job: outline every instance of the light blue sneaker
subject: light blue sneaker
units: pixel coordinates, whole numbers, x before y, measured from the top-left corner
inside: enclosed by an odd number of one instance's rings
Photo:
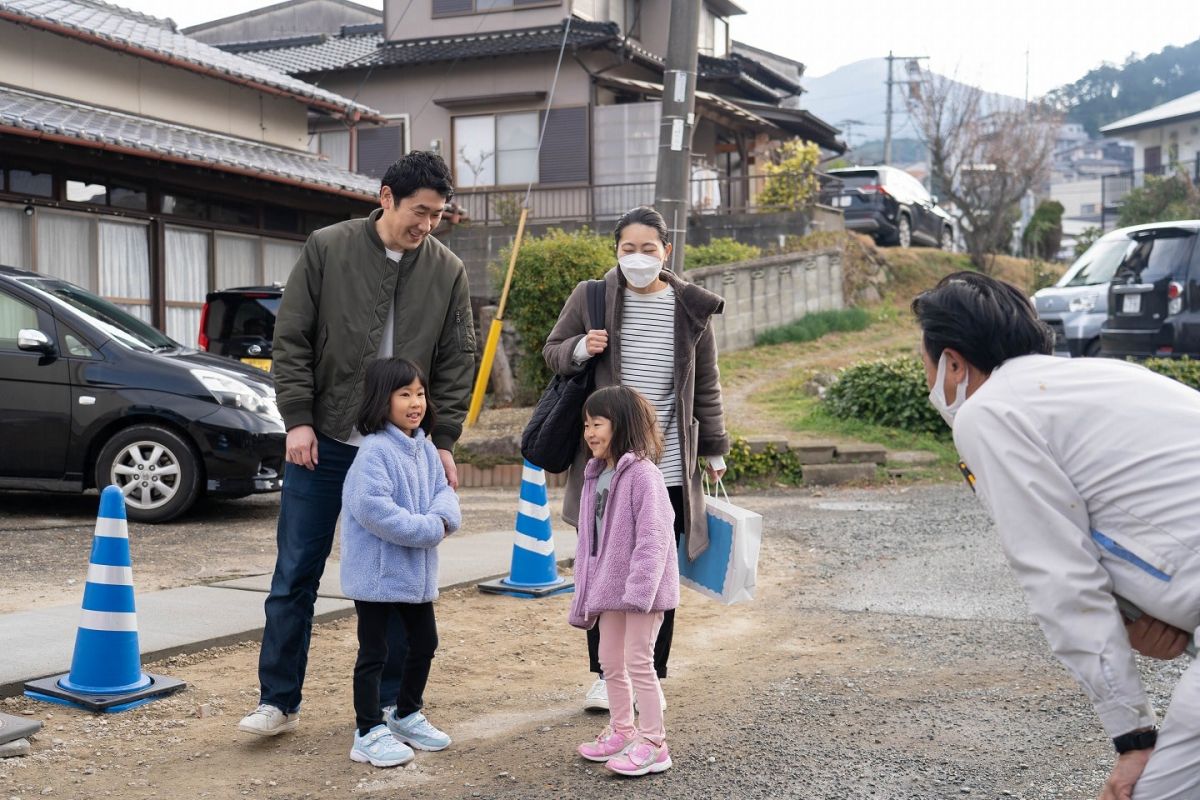
[[[402,719],[398,719],[394,711],[386,719],[388,729],[392,732],[397,739],[410,745],[414,748],[425,751],[439,751],[448,747],[452,741],[449,736],[429,723],[424,715],[418,711]]]
[[[404,765],[415,759],[415,753],[411,748],[397,740],[386,725],[381,724],[374,727],[364,735],[355,734],[354,743],[350,753],[351,760],[360,763],[369,763],[376,767],[391,767]]]

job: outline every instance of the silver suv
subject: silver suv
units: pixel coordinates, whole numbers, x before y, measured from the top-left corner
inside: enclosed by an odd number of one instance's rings
[[[1146,226],[1138,227],[1119,229],[1101,237],[1077,259],[1055,285],[1038,291],[1033,298],[1038,316],[1055,331],[1055,354],[1074,357],[1100,355],[1100,330],[1107,318],[1108,286],[1132,242],[1131,233]]]

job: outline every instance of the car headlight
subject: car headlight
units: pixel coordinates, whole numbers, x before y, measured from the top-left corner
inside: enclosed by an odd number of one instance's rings
[[[222,405],[242,409],[275,420],[282,419],[276,404],[274,389],[266,389],[264,393],[245,382],[228,375],[208,369],[190,369],[191,373],[213,396],[216,401]]]
[[[1074,298],[1069,301],[1068,308],[1070,312],[1084,312],[1094,310],[1096,303],[1097,295],[1086,295]]]

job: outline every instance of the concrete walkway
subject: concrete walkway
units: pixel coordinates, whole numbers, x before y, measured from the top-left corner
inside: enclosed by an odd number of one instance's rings
[[[209,584],[136,594],[140,649],[144,662],[230,643],[260,638],[265,623],[263,604],[272,577],[268,574]],[[20,694],[26,681],[69,671],[81,607],[76,604],[0,615],[0,697]],[[469,585],[509,574],[514,534],[509,530],[450,537],[440,545],[439,588],[446,589]],[[353,603],[340,594],[340,562],[328,561],[315,608],[315,621],[328,621],[353,614]],[[555,531],[555,555],[560,564],[573,560],[576,541],[574,530]]]

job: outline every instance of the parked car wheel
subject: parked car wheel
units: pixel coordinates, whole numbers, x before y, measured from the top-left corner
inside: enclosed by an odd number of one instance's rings
[[[99,489],[114,484],[123,490],[128,518],[142,522],[163,522],[180,515],[192,505],[200,493],[199,458],[190,444],[173,431],[159,426],[142,424],[123,429],[110,438],[100,452],[95,469],[96,484]]]
[[[952,251],[954,248],[954,237],[953,230],[950,227],[944,228],[940,240],[940,248],[944,251]]]
[[[906,215],[902,214],[898,217],[897,226],[896,243],[899,247],[906,248],[911,247],[912,235],[911,222]]]

